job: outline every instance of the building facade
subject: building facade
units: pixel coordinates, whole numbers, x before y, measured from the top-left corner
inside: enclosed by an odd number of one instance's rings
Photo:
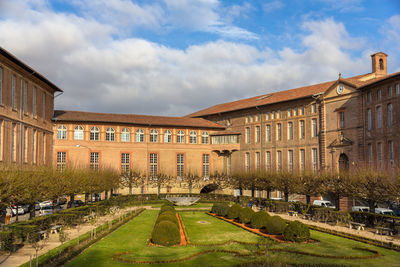
[[[52,165],[53,135],[53,124],[52,120],[54,103],[54,94],[57,92],[61,93],[63,91],[49,81],[43,76],[28,66],[8,52],[0,47],[0,161],[9,164],[13,163],[18,164],[41,164]]]

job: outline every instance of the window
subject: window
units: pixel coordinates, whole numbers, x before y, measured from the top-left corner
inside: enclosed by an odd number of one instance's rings
[[[158,154],[154,153],[151,153],[150,156],[150,178],[154,180],[155,179],[157,179],[158,167]]]
[[[311,106],[311,111],[312,113],[316,113],[317,111],[316,103],[313,103]]]
[[[381,106],[378,106],[376,109],[377,115],[376,113],[377,117],[377,127],[378,129],[382,128],[382,110]]]
[[[106,131],[106,141],[115,141],[115,131],[114,129],[110,127],[111,128],[107,128]]]
[[[164,143],[171,143],[172,141],[172,132],[169,130],[165,130],[164,133]]]
[[[42,143],[43,147],[43,163],[45,163],[46,159],[46,150],[47,152],[46,145],[46,134],[47,133],[43,132],[42,139],[43,139]]]
[[[345,127],[345,112],[343,111],[339,111],[338,115],[339,121],[338,126],[341,130],[342,129]]]
[[[144,142],[144,130],[142,129],[138,129],[136,132],[136,142]]]
[[[400,84],[396,84],[396,95],[400,95]]]
[[[37,153],[37,132],[34,128],[33,130],[32,141],[32,162],[35,163],[36,163]]]
[[[23,138],[23,155],[22,155],[24,163],[25,162],[27,162],[27,147],[28,143],[27,138],[27,127],[24,127]]]
[[[16,161],[16,139],[17,141],[16,136],[16,124],[14,123],[12,124],[11,139],[11,149],[12,157],[12,161]]]
[[[388,127],[392,127],[393,123],[393,118],[392,105],[390,102],[387,107],[388,117]]]
[[[79,126],[75,126],[74,131],[74,140],[83,140],[84,138],[84,130],[82,126],[78,125]]]
[[[24,114],[27,114],[27,102],[28,84],[25,80],[24,82],[23,97],[23,110]]]
[[[92,141],[96,141],[100,140],[100,132],[99,128],[95,126],[96,127],[92,127],[90,130],[90,140]]]
[[[312,162],[313,170],[316,171],[318,170],[318,153],[317,148],[312,148]]]
[[[271,141],[271,125],[266,125],[266,141],[269,142]]]
[[[202,144],[208,144],[209,142],[209,133],[207,132],[202,132]]]
[[[297,116],[298,114],[297,110],[298,111],[297,107],[296,106],[293,110],[293,116]]]
[[[388,89],[388,96],[390,99],[393,95],[393,91],[392,93],[393,89],[392,91],[392,86],[389,86]]]
[[[276,114],[277,119],[280,119],[281,117],[281,112],[279,109]]]
[[[267,112],[266,115],[266,120],[270,120],[270,112]]]
[[[245,129],[245,141],[248,145],[250,142],[250,129],[251,128],[247,127]]]
[[[288,134],[287,138],[288,136],[288,140],[293,140],[293,122],[288,122],[288,129],[287,129],[288,131],[287,136]]]
[[[57,139],[59,140],[63,140],[67,139],[67,127],[64,125],[60,125],[59,127],[58,125],[57,132]]]
[[[288,117],[291,117],[292,115],[292,108],[289,108],[288,111]]]
[[[271,115],[271,119],[274,120],[275,118],[275,111],[272,111]]]
[[[300,149],[300,163],[299,161],[300,165],[300,170],[303,171],[305,170],[305,151],[304,149]]]
[[[184,154],[177,154],[177,178],[181,181],[183,180],[184,174]]]
[[[300,139],[304,139],[305,137],[305,122],[304,120],[300,120],[300,126],[299,124],[300,132],[299,130],[300,137],[299,135]]]
[[[299,108],[299,115],[304,115],[304,107],[303,106]]]
[[[121,131],[121,142],[130,142],[130,130],[127,128],[123,128]]]
[[[197,133],[195,131],[191,131],[189,136],[189,140],[190,144],[197,144]]]
[[[277,151],[277,169],[278,171],[282,170],[282,153],[281,151]]]
[[[293,150],[288,150],[288,170],[292,172],[293,170]]]
[[[90,152],[90,168],[94,170],[98,170],[99,168],[99,152]]]
[[[157,143],[158,141],[158,131],[154,129],[153,128],[150,132],[150,142],[153,143]]]
[[[32,104],[32,113],[34,118],[36,118],[36,95],[37,91],[36,87],[33,87],[33,91]]]
[[[280,141],[281,139],[281,131],[282,133],[281,125],[279,122],[277,125],[277,140]]]
[[[128,153],[122,153],[121,156],[121,172],[124,173],[129,173],[130,169],[130,154]]]
[[[255,155],[255,160],[256,170],[259,170],[260,169],[261,161],[260,156],[260,152],[256,152]]]
[[[379,102],[382,98],[382,91],[380,88],[377,92],[377,97]]]
[[[16,76],[14,75],[12,75],[12,90],[11,94],[12,108],[13,109],[15,110],[16,108],[16,104],[15,100],[16,94]]]
[[[184,132],[185,131],[179,130],[177,134],[177,143],[185,143],[185,136]]]
[[[249,123],[249,118],[248,115],[245,119],[245,123]]]
[[[382,143],[379,142],[377,145],[377,154],[378,164],[378,168],[382,168],[383,164],[383,150]]]
[[[208,154],[203,154],[202,158],[203,166],[203,178],[204,180],[208,180],[209,179],[210,171],[210,164],[209,166],[210,159],[210,155]]]
[[[368,144],[368,154],[369,166],[372,166],[373,163],[372,144]]]
[[[395,166],[394,165],[394,154],[393,145],[393,141],[388,141],[388,145],[389,157],[391,167]]]
[[[312,119],[312,137],[316,137],[317,135],[317,119]]]
[[[256,126],[255,131],[255,142],[258,143],[260,142],[260,126]]]
[[[67,158],[66,152],[57,152],[57,170],[61,172],[63,172],[65,170],[66,166],[66,156]]]
[[[258,122],[259,120],[259,115],[256,115],[255,118],[255,122]]]
[[[379,59],[379,66],[380,70],[384,70],[383,59]]]
[[[43,96],[42,104],[43,106],[42,105],[43,110],[42,113],[43,121],[45,121],[46,117],[46,111],[45,113],[46,109],[46,94],[44,91],[42,96]]]
[[[270,170],[271,168],[271,153],[272,152],[268,151],[266,153],[266,166],[267,170]]]
[[[248,171],[250,170],[250,154],[251,153],[247,152],[245,154],[245,170]]]
[[[367,103],[371,103],[372,101],[372,93],[370,90],[367,94]]]
[[[369,132],[372,128],[372,113],[371,109],[368,109],[367,112],[367,128]]]
[[[0,104],[2,104],[2,100],[3,84],[3,68],[0,67]]]

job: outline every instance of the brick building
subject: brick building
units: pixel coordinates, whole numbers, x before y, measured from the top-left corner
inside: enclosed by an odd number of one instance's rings
[[[23,164],[52,164],[53,134],[53,124],[52,120],[54,101],[54,93],[63,91],[59,88],[33,69],[25,64],[10,53],[0,47],[0,162]]]

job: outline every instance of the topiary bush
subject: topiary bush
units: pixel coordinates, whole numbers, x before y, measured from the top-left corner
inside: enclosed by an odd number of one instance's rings
[[[270,217],[268,213],[264,211],[259,211],[254,213],[251,219],[251,224],[252,228],[258,229],[265,228],[267,219]]]
[[[269,216],[267,220],[265,225],[266,231],[268,234],[277,235],[283,234],[284,231],[286,226],[286,222],[280,217],[278,216]]]
[[[152,242],[159,245],[166,246],[170,246],[175,245],[180,243],[180,232],[179,227],[175,226],[177,225],[172,222],[168,221],[162,221],[155,225],[155,226],[153,230],[152,237]]]
[[[176,215],[177,214],[168,213],[170,212],[166,212],[164,213],[159,215],[156,221],[156,225],[157,224],[162,221],[168,221],[172,222],[178,226],[179,228],[179,223],[177,218]]]
[[[228,210],[228,215],[227,213],[228,218],[232,219],[236,219],[239,218],[240,212],[242,208],[241,206],[237,204],[233,204]]]
[[[288,224],[284,231],[284,239],[287,241],[297,242],[301,242],[308,241],[310,237],[310,232],[308,226],[307,226],[299,221],[293,221]]]
[[[251,219],[254,214],[254,212],[250,207],[246,207],[241,209],[239,215],[240,222],[244,224],[247,224],[251,222]]]
[[[176,212],[175,211],[174,207],[170,206],[163,206],[162,208],[161,206],[160,213],[161,214],[165,212],[168,211]]]
[[[211,212],[217,214],[215,215],[226,217],[228,213],[229,206],[228,203],[214,203],[214,205],[212,207]]]

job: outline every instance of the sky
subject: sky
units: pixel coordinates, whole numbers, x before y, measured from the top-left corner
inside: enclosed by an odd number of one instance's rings
[[[400,71],[400,1],[396,0],[274,0],[270,1],[254,0],[103,0],[0,0],[0,45],[60,87],[65,93],[55,98],[55,109],[62,109],[98,112],[182,116],[213,105],[259,95],[337,79],[339,73],[346,77],[372,72],[370,54],[380,51],[388,53],[388,73]]]

